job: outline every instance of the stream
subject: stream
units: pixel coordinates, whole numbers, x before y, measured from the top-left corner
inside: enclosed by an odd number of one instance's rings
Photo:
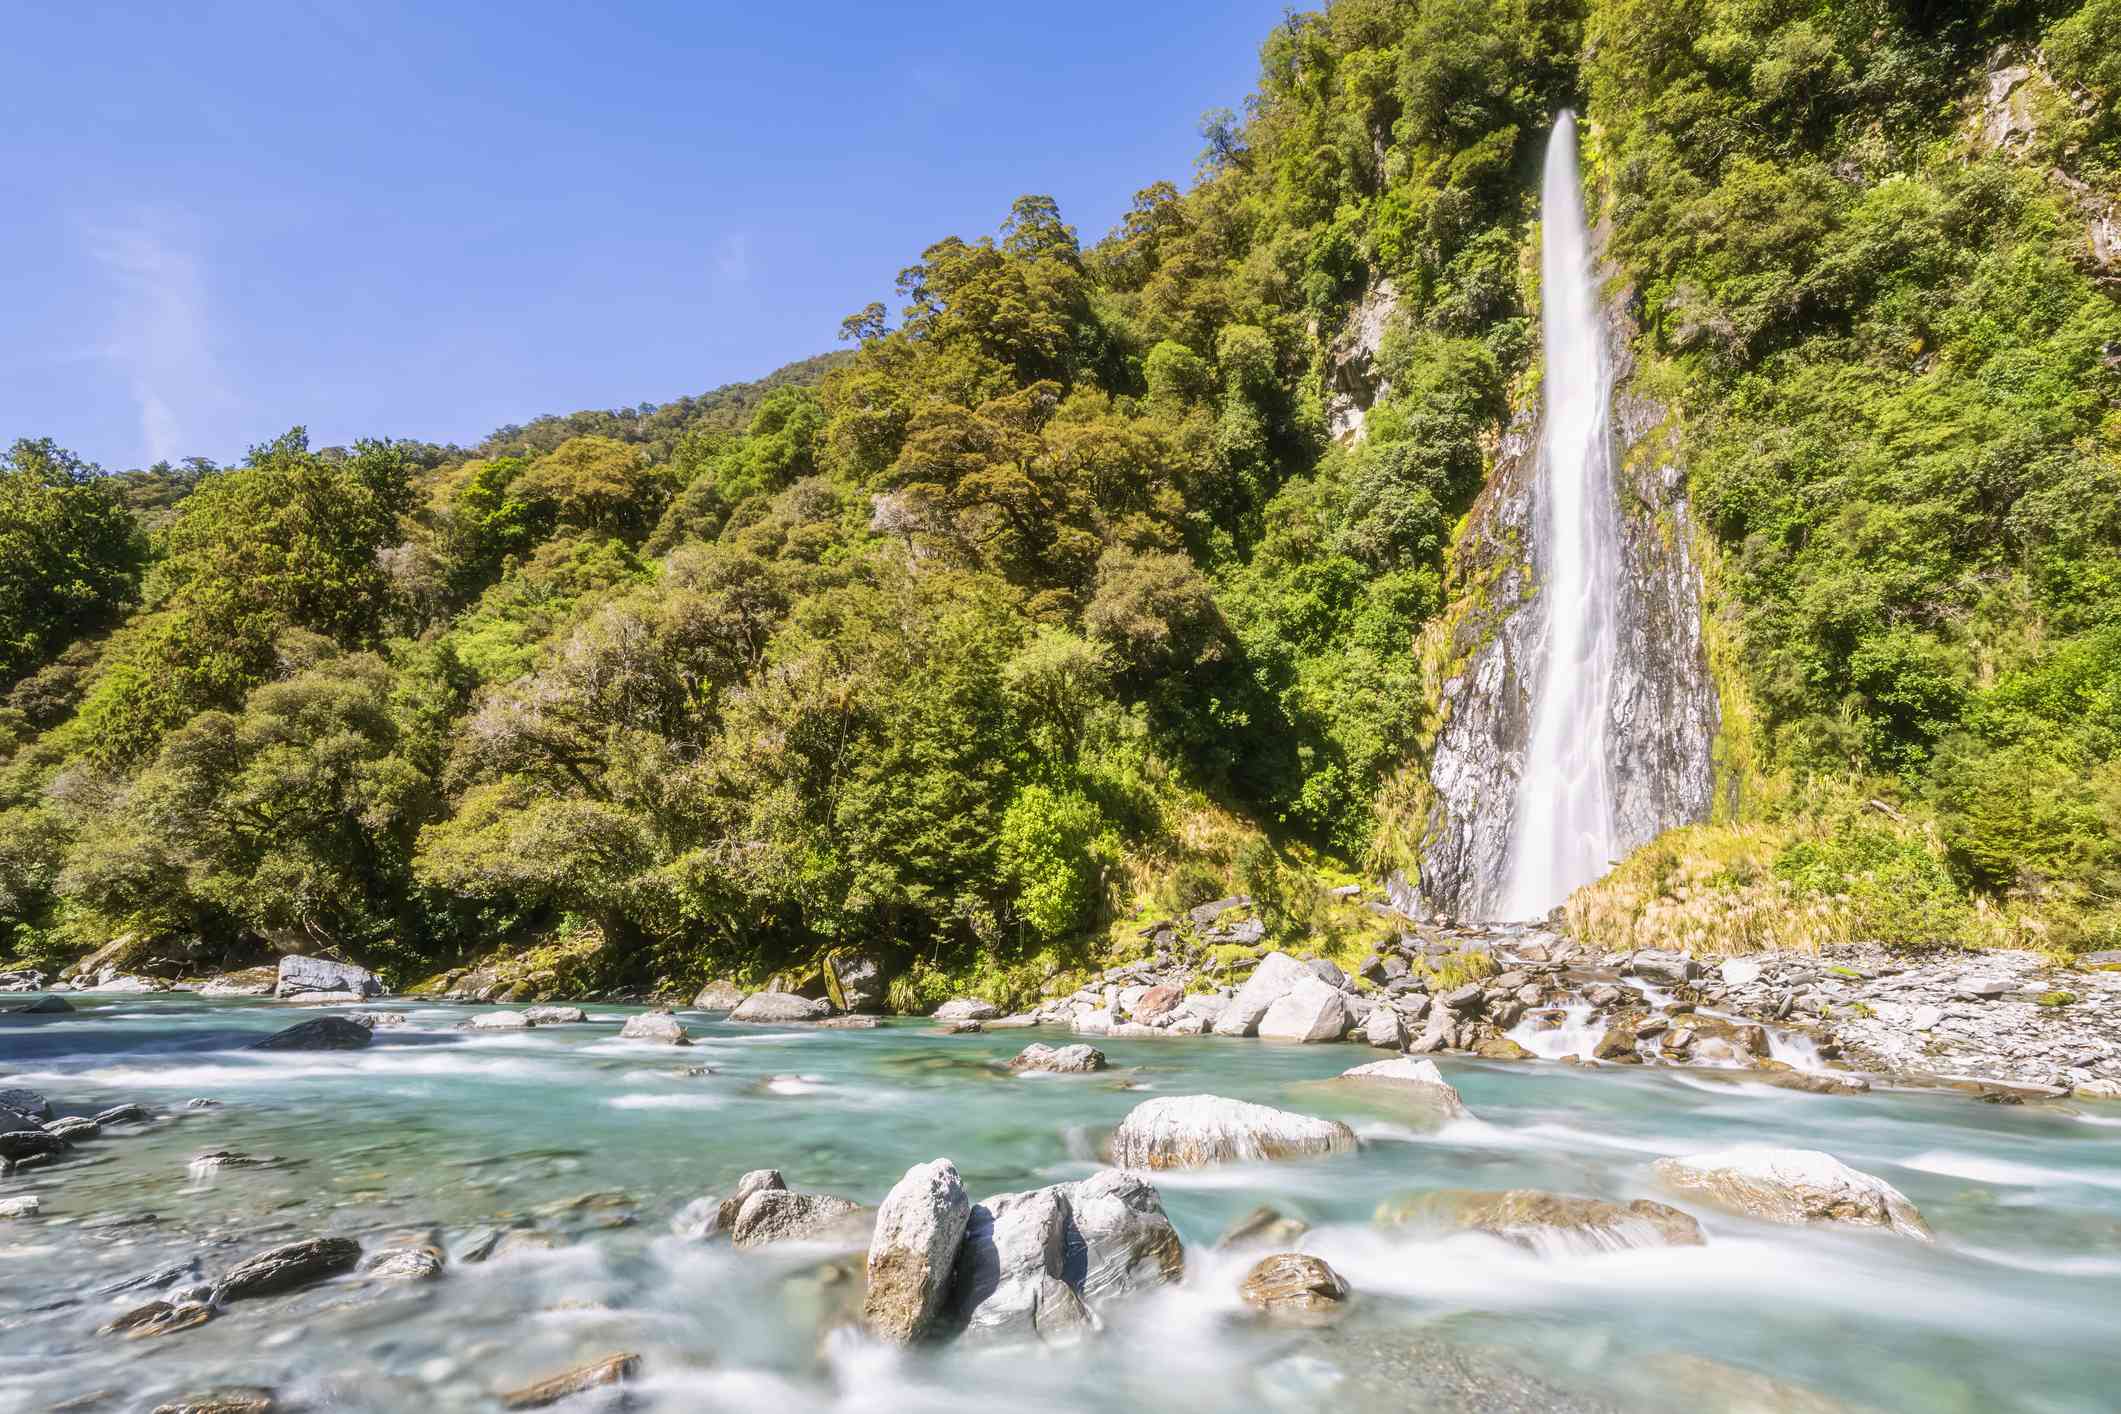
[[[1094,1076],[1010,1076],[1005,1061],[1055,1028],[944,1037],[923,1021],[852,1031],[738,1026],[681,1012],[697,1044],[683,1049],[617,1039],[625,1007],[591,1007],[591,1023],[493,1035],[454,1030],[473,1008],[384,1003],[410,1015],[359,1052],[270,1053],[240,1047],[309,1014],[261,1002],[75,994],[74,1013],[0,1021],[0,1084],[38,1089],[68,1114],[139,1101],[160,1117],[83,1142],[65,1162],[0,1180],[0,1198],[37,1194],[42,1213],[0,1223],[0,1410],[141,1409],[213,1386],[270,1386],[289,1409],[493,1410],[497,1393],[617,1350],[641,1353],[627,1408],[652,1410],[1599,1409],[2109,1409],[2121,1384],[2121,1116],[2071,1104],[1991,1105],[1933,1090],[1821,1097],[1663,1070],[1441,1060],[1475,1117],[1434,1129],[1321,1082],[1380,1054],[1357,1045],[1276,1046],[1240,1039],[1097,1040],[1112,1068]],[[1203,1091],[1348,1121],[1364,1141],[1354,1156],[1152,1175],[1187,1250],[1185,1280],[1109,1310],[1104,1333],[1077,1347],[942,1346],[888,1351],[833,1318],[853,1283],[819,1276],[844,1250],[790,1244],[745,1251],[676,1236],[670,1221],[692,1198],[726,1193],[745,1170],[778,1167],[793,1187],[876,1203],[910,1165],[946,1155],[974,1198],[1088,1176],[1103,1138],[1142,1099]],[[1822,1149],[1901,1188],[1937,1232],[1934,1245],[1869,1230],[1773,1227],[1659,1191],[1650,1162],[1743,1142]],[[441,1278],[412,1284],[341,1279],[277,1298],[240,1302],[199,1328],[134,1341],[96,1330],[154,1293],[97,1291],[194,1256],[208,1275],[274,1243],[329,1233],[377,1242],[415,1233],[452,1256]],[[1702,1220],[1706,1246],[1542,1256],[1479,1234],[1409,1236],[1371,1226],[1382,1199],[1431,1188],[1517,1188],[1672,1201]],[[1297,1245],[1331,1262],[1356,1292],[1347,1316],[1319,1329],[1255,1319],[1236,1294],[1254,1253],[1217,1252],[1216,1236],[1261,1203],[1313,1225]],[[527,1222],[565,1241],[474,1263],[462,1259],[479,1229]],[[273,1166],[193,1172],[191,1158],[214,1148],[275,1160]]]

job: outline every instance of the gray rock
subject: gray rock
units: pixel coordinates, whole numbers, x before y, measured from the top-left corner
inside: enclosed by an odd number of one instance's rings
[[[945,1002],[932,1013],[932,1018],[939,1022],[972,1021],[984,1021],[1001,1016],[1000,1008],[990,1002],[977,998],[957,998]]]
[[[1017,1072],[1027,1071],[1072,1074],[1089,1073],[1106,1069],[1107,1060],[1102,1052],[1086,1044],[1079,1043],[1056,1048],[1035,1042],[1023,1050],[1009,1063],[1009,1070]]]
[[[833,1195],[798,1193],[781,1188],[758,1189],[745,1198],[729,1230],[735,1246],[749,1248],[782,1241],[831,1240],[842,1238],[858,1243],[861,1235],[853,1218],[862,1211],[856,1202]]]
[[[1226,1036],[1246,1036],[1254,1034],[1260,1022],[1272,1005],[1311,974],[1301,962],[1285,953],[1274,951],[1261,958],[1250,977],[1218,1015],[1213,1026],[1214,1034]]]
[[[41,1200],[36,1194],[0,1198],[0,1220],[12,1220],[37,1216],[41,1210]]]
[[[1963,995],[1987,999],[2000,997],[2017,990],[2017,984],[2007,978],[1980,974],[1968,974],[1960,977],[1954,985],[1954,991]]]
[[[457,1029],[487,1031],[518,1031],[532,1029],[537,1025],[526,1013],[508,1010],[482,1013],[459,1024]]]
[[[1405,1102],[1452,1119],[1465,1118],[1469,1113],[1456,1089],[1447,1082],[1434,1062],[1424,1059],[1399,1058],[1357,1066],[1343,1072],[1336,1082],[1361,1086],[1377,1096]]]
[[[274,995],[285,998],[304,993],[352,993],[357,1000],[380,995],[386,990],[375,974],[357,966],[328,959],[288,955],[280,960]]]
[[[826,1000],[803,998],[792,993],[760,992],[747,997],[729,1014],[728,1021],[755,1024],[787,1024],[819,1021],[831,1015],[831,1006]]]
[[[1701,974],[1700,966],[1694,959],[1684,954],[1644,950],[1635,953],[1630,957],[1625,969],[1634,975],[1670,985],[1680,985],[1691,981]]]
[[[1223,1232],[1215,1244],[1218,1249],[1265,1246],[1286,1247],[1293,1244],[1309,1231],[1310,1225],[1302,1219],[1289,1216],[1270,1206],[1261,1205],[1239,1219]]]
[[[101,1133],[101,1127],[96,1121],[83,1117],[66,1117],[45,1122],[46,1131],[70,1143],[96,1137]]]
[[[1883,1227],[1924,1240],[1932,1238],[1927,1224],[1909,1199],[1881,1178],[1853,1169],[1824,1152],[1755,1145],[1747,1145],[1710,1153],[1659,1159],[1653,1166],[1660,1178],[1674,1190],[1703,1196],[1749,1216],[1784,1224],[1824,1222]]]
[[[70,1013],[75,1009],[62,997],[54,995],[46,995],[20,1006],[0,1008],[0,1013],[16,1015],[40,1015]]]
[[[868,1281],[863,1313],[864,1325],[873,1336],[892,1344],[906,1345],[926,1335],[940,1311],[954,1275],[959,1245],[967,1226],[972,1206],[954,1166],[945,1158],[911,1168],[880,1204],[867,1261]]]
[[[1392,1006],[1379,1005],[1372,1008],[1363,1024],[1361,1033],[1365,1042],[1371,1046],[1395,1051],[1404,1050],[1411,1039],[1400,1011]]]
[[[230,1269],[214,1284],[212,1304],[219,1306],[235,1301],[282,1293],[352,1270],[361,1257],[361,1244],[350,1238],[324,1237],[283,1244],[249,1258]]]
[[[705,984],[692,1000],[692,1009],[707,1011],[731,1011],[744,1000],[746,993],[733,982],[726,979],[718,979]]]
[[[527,1021],[535,1026],[581,1024],[587,1022],[587,1015],[581,1008],[567,1005],[544,1005],[530,1007],[523,1014]]]
[[[1338,1041],[1348,1028],[1348,1012],[1340,991],[1314,975],[1304,977],[1272,1004],[1261,1018],[1256,1029],[1260,1039],[1303,1043]]]
[[[1485,985],[1478,982],[1470,982],[1439,995],[1435,1000],[1442,1006],[1456,1013],[1470,1013],[1480,1010],[1485,1003]]]
[[[9,1110],[34,1120],[45,1120],[53,1117],[53,1110],[47,1098],[40,1093],[24,1088],[0,1088],[0,1110]]]
[[[967,1335],[1060,1342],[1076,1339],[1098,1326],[1097,1309],[1135,1292],[1181,1279],[1184,1265],[1183,1246],[1163,1211],[1156,1189],[1136,1175],[1109,1169],[1080,1182],[990,1198],[973,1208],[957,1260],[954,1296]]]
[[[1453,1011],[1440,1004],[1435,1004],[1429,1009],[1421,1036],[1410,1045],[1409,1050],[1418,1054],[1432,1054],[1458,1045],[1457,1023]]]
[[[880,959],[872,955],[853,952],[835,952],[826,959],[828,995],[840,1010],[859,1013],[883,1010],[887,997],[885,969]]]
[[[1348,985],[1348,978],[1334,963],[1324,958],[1305,959],[1305,965],[1315,977],[1336,990],[1344,988]]]
[[[249,1049],[278,1050],[326,1050],[357,1049],[369,1045],[372,1039],[370,1030],[345,1017],[330,1015],[295,1024],[251,1045]]]
[[[1722,962],[1718,970],[1724,985],[1735,988],[1750,985],[1760,979],[1763,970],[1760,962],[1751,959],[1731,958]]]
[[[430,1280],[442,1274],[447,1262],[440,1250],[431,1246],[420,1245],[388,1248],[370,1255],[360,1263],[358,1271],[361,1276],[377,1280],[410,1281]]]
[[[619,1032],[621,1039],[634,1040],[688,1047],[692,1044],[683,1025],[672,1016],[663,1012],[648,1012],[634,1015],[627,1019]]]
[[[1155,1098],[1136,1107],[1120,1124],[1112,1140],[1112,1162],[1127,1168],[1156,1170],[1195,1168],[1224,1162],[1287,1159],[1354,1151],[1357,1136],[1344,1124],[1212,1095]]]
[[[1196,906],[1188,911],[1188,917],[1194,925],[1205,928],[1214,923],[1225,913],[1240,907],[1248,906],[1252,901],[1248,896],[1239,895],[1224,898]]]
[[[540,1409],[555,1405],[591,1390],[625,1384],[639,1373],[640,1355],[628,1352],[607,1356],[500,1395],[503,1408],[510,1410]]]

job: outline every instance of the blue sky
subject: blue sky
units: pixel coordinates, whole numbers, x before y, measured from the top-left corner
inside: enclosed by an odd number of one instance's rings
[[[226,460],[300,422],[320,446],[373,434],[466,442],[539,413],[663,400],[757,374],[835,344],[839,319],[891,290],[891,278],[934,238],[991,232],[1018,193],[1051,192],[1087,241],[1104,234],[1142,185],[1189,179],[1203,109],[1240,106],[1283,0],[1077,0],[1065,6],[854,3],[401,4],[386,0],[123,4],[35,0],[9,10],[0,136],[9,208],[0,233],[0,441],[45,435],[114,470],[192,454]]]

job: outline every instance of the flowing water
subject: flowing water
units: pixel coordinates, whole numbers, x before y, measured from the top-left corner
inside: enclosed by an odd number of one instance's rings
[[[495,1392],[620,1349],[643,1355],[633,1408],[657,1411],[1334,1410],[1837,1407],[1759,1404],[1744,1380],[1767,1375],[1865,1408],[1950,1411],[2110,1409],[2121,1382],[2121,1118],[2067,1105],[1988,1106],[1951,1093],[1808,1096],[1661,1070],[1441,1061],[1476,1117],[1437,1130],[1319,1083],[1374,1054],[1355,1046],[1278,1047],[1240,1039],[1100,1040],[1114,1068],[1091,1077],[1009,1077],[1000,1063],[1041,1032],[945,1037],[914,1021],[865,1032],[746,1028],[684,1015],[699,1044],[683,1050],[618,1040],[615,1020],[505,1035],[454,1031],[466,1009],[424,1007],[356,1053],[257,1053],[239,1047],[291,1020],[285,1007],[189,997],[74,998],[75,1014],[0,1020],[0,1084],[31,1085],[75,1113],[138,1100],[164,1113],[153,1125],[85,1142],[67,1163],[0,1181],[0,1197],[38,1193],[43,1215],[0,1224],[0,1410],[43,1410],[100,1390],[128,1412],[210,1385],[267,1384],[304,1409],[492,1410]],[[1207,1091],[1349,1120],[1365,1140],[1358,1155],[1155,1176],[1188,1253],[1184,1282],[1108,1310],[1104,1335],[1075,1349],[883,1351],[829,1318],[849,1285],[820,1280],[826,1247],[738,1251],[673,1235],[671,1218],[753,1167],[780,1167],[792,1186],[877,1202],[910,1164],[950,1156],[976,1198],[1090,1174],[1100,1140],[1143,1098]],[[1867,1231],[1774,1228],[1689,1202],[1709,1236],[1702,1248],[1535,1255],[1483,1236],[1425,1237],[1376,1230],[1369,1219],[1381,1199],[1421,1189],[1534,1187],[1620,1199],[1657,1195],[1652,1160],[1744,1141],[1820,1147],[1901,1187],[1931,1220],[1935,1245]],[[459,1258],[480,1229],[514,1221],[566,1236],[566,1246],[452,1266],[435,1282],[389,1286],[345,1278],[292,1296],[238,1303],[204,1327],[133,1342],[94,1331],[145,1295],[96,1292],[152,1268],[197,1256],[208,1275],[267,1245],[317,1233],[426,1235]],[[1358,1293],[1346,1319],[1322,1330],[1248,1321],[1234,1292],[1248,1259],[1213,1250],[1222,1229],[1261,1202],[1312,1222],[1300,1246],[1331,1261]],[[215,1147],[275,1158],[282,1166],[193,1176],[191,1156]]]
[[[1509,866],[1501,900],[1502,918],[1543,917],[1578,887],[1604,875],[1614,852],[1615,819],[1606,743],[1615,657],[1614,605],[1619,581],[1619,523],[1612,478],[1610,418],[1612,383],[1578,177],[1574,115],[1563,112],[1550,139],[1542,188],[1543,429],[1533,522],[1543,628],[1530,688],[1536,705],[1514,812]]]

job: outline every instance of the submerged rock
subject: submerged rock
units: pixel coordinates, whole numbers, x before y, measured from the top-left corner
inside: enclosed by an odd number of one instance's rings
[[[377,1280],[415,1281],[432,1279],[442,1275],[447,1260],[438,1248],[426,1245],[389,1248],[372,1254],[360,1263],[358,1275]]]
[[[1135,1174],[1107,1169],[1080,1182],[991,1197],[972,1207],[956,1264],[954,1294],[958,1319],[967,1335],[1062,1342],[1076,1339],[1097,1327],[1099,1307],[1136,1292],[1182,1278],[1184,1250],[1153,1186]]]
[[[0,1014],[23,1015],[32,1015],[70,1013],[75,1009],[62,996],[46,995],[20,1006],[0,1008]]]
[[[1313,976],[1303,963],[1285,953],[1274,951],[1261,958],[1250,977],[1217,1016],[1212,1028],[1216,1035],[1245,1036],[1254,1034],[1271,1007],[1300,982]]]
[[[729,1226],[732,1241],[738,1247],[756,1247],[789,1240],[828,1240],[841,1237],[858,1238],[858,1223],[852,1218],[863,1210],[857,1202],[834,1195],[799,1193],[780,1188],[759,1188],[744,1199]]]
[[[253,1256],[232,1267],[214,1284],[212,1301],[217,1307],[235,1301],[273,1295],[317,1282],[353,1269],[362,1254],[359,1242],[347,1237],[325,1237],[286,1243]]]
[[[1009,1062],[1011,1072],[1040,1072],[1078,1074],[1100,1071],[1106,1068],[1107,1060],[1104,1053],[1089,1045],[1080,1043],[1057,1047],[1034,1042]]]
[[[1317,1257],[1298,1253],[1282,1253],[1264,1258],[1250,1269],[1239,1286],[1240,1296],[1248,1304],[1278,1318],[1316,1324],[1344,1313],[1350,1292],[1347,1282],[1326,1263]]]
[[[1345,1124],[1212,1095],[1158,1098],[1139,1105],[1123,1120],[1112,1139],[1112,1161],[1125,1167],[1155,1170],[1192,1168],[1233,1161],[1285,1159],[1352,1151],[1358,1146],[1354,1132]]]
[[[373,1037],[369,1029],[345,1017],[333,1015],[318,1017],[289,1027],[251,1045],[249,1049],[278,1050],[323,1050],[356,1049],[369,1045]]]
[[[1377,1223],[1388,1226],[1420,1226],[1485,1232],[1530,1250],[1607,1251],[1641,1247],[1702,1245],[1704,1239],[1698,1223],[1688,1213],[1643,1198],[1624,1204],[1591,1198],[1522,1189],[1505,1191],[1443,1190],[1403,1196],[1382,1203],[1375,1214]]]
[[[93,1120],[100,1126],[149,1122],[153,1116],[146,1108],[136,1103],[127,1103],[111,1107],[95,1115]]]
[[[1447,1082],[1434,1062],[1426,1059],[1400,1058],[1361,1065],[1343,1072],[1336,1082],[1363,1087],[1369,1094],[1416,1104],[1452,1119],[1465,1118],[1469,1113],[1459,1092]]]
[[[239,1386],[206,1390],[155,1406],[151,1414],[273,1414],[282,1407],[272,1389],[256,1386]]]
[[[1654,1170],[1667,1185],[1682,1192],[1696,1193],[1749,1216],[1784,1224],[1823,1222],[1882,1227],[1927,1241],[1932,1235],[1925,1220],[1905,1196],[1883,1179],[1851,1168],[1825,1152],[1763,1146],[1740,1146],[1726,1150],[1655,1161]]]
[[[284,999],[307,993],[351,993],[357,1001],[382,994],[385,989],[376,974],[351,964],[313,957],[289,956],[280,960],[274,994]]]
[[[758,992],[747,997],[729,1013],[728,1021],[757,1024],[782,1024],[819,1021],[831,1015],[831,1004],[821,999],[805,998],[792,993],[774,992]]]
[[[955,1167],[945,1158],[913,1168],[894,1186],[879,1208],[867,1262],[868,1285],[863,1310],[863,1325],[877,1338],[896,1344],[908,1344],[927,1333],[940,1310],[953,1278],[958,1249],[970,1216],[971,1204]]]
[[[120,1334],[129,1339],[150,1338],[200,1326],[214,1317],[216,1303],[195,1300],[175,1301],[156,1300],[127,1311],[100,1328],[98,1334]]]
[[[1260,1039],[1306,1043],[1338,1041],[1349,1027],[1348,1009],[1341,994],[1335,986],[1314,975],[1302,978],[1271,1005],[1258,1022],[1256,1033]]]
[[[510,1410],[522,1410],[546,1408],[591,1389],[622,1384],[637,1375],[641,1356],[628,1352],[603,1357],[500,1395],[503,1407]]]
[[[41,1210],[41,1199],[33,1194],[0,1198],[0,1220],[11,1220],[37,1216]]]
[[[692,1044],[683,1025],[668,1013],[650,1012],[629,1017],[619,1032],[620,1038],[681,1046],[688,1046]]]
[[[1240,1218],[1222,1233],[1215,1245],[1219,1249],[1266,1245],[1271,1246],[1285,1246],[1295,1243],[1311,1226],[1301,1219],[1288,1216],[1268,1205],[1261,1205]]]

